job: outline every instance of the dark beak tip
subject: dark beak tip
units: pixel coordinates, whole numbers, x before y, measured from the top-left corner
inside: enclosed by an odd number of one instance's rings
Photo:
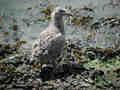
[[[70,16],[73,16],[73,14],[70,14]]]
[[[70,13],[65,14],[67,15],[70,16],[74,16]]]

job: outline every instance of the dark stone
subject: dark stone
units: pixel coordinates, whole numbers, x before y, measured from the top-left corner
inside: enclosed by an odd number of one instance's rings
[[[52,76],[54,75],[53,72],[53,67],[54,66],[50,65],[43,64],[41,68],[40,76],[43,81],[49,80],[54,77]]]

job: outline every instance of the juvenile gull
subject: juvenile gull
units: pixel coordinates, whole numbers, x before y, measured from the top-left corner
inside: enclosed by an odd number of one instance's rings
[[[70,12],[69,14],[67,10],[59,7],[58,7],[56,8],[55,8],[51,15],[51,21],[46,29],[41,32],[38,39],[33,43],[32,52],[32,56],[31,61],[33,61],[37,59],[38,60],[39,60],[41,65],[45,64],[49,64],[56,65],[57,63],[56,59],[63,49],[63,48],[65,44],[65,36],[64,27],[63,16],[67,15],[70,16],[71,16]]]

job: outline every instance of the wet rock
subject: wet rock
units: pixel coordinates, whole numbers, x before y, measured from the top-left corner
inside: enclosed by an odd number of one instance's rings
[[[5,84],[1,84],[0,87],[1,90],[3,89],[3,90],[7,87],[6,86]]]
[[[49,65],[43,64],[41,69],[40,76],[44,82],[45,81],[51,79],[54,77],[53,71],[53,67],[54,68],[52,64],[47,64]]]
[[[98,58],[98,54],[102,52],[102,55],[99,57],[103,57],[105,52],[102,51],[94,48],[86,50],[82,50],[78,43],[68,42],[68,46],[66,47],[67,51],[67,52],[63,53],[65,54],[59,58],[59,63],[54,68],[53,66],[49,64],[44,64],[46,65],[39,66],[39,62],[36,62],[35,65],[29,63],[30,55],[30,54],[23,53],[21,54],[16,54],[7,58],[0,60],[0,88],[1,90],[6,88],[9,90],[80,90],[90,90],[91,88],[95,90],[100,89],[107,90],[107,89],[110,85],[110,90],[115,90],[114,87],[117,88],[119,88],[119,68],[114,70],[114,73],[118,74],[109,76],[110,75],[108,73],[106,77],[106,72],[103,71],[105,70],[97,70],[96,68],[86,69],[83,62],[79,63],[76,62],[77,58],[73,58],[75,57],[74,53],[76,53],[80,56],[83,56],[84,54],[85,58],[87,54],[84,53],[88,52],[92,52],[95,53],[91,55],[91,56],[95,54],[95,58]],[[114,78],[105,78],[108,77],[112,77],[114,76]],[[90,63],[89,59],[86,63]],[[106,62],[102,62],[106,64],[108,63]],[[13,68],[15,69],[11,69],[11,67]],[[74,51],[71,50],[74,49]],[[116,64],[119,65],[119,64],[120,63]],[[9,73],[8,71],[9,68]],[[6,71],[7,69],[7,73]]]
[[[92,72],[91,73],[91,77],[94,81],[95,80],[97,76],[105,77],[104,76],[104,72],[100,70],[96,70]]]

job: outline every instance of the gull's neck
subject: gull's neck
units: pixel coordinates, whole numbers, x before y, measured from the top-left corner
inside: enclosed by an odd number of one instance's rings
[[[65,31],[64,33],[64,26],[63,17],[61,16],[52,16],[51,19],[51,24],[55,25],[56,27],[57,29],[58,27],[59,32],[61,32],[64,36]]]

